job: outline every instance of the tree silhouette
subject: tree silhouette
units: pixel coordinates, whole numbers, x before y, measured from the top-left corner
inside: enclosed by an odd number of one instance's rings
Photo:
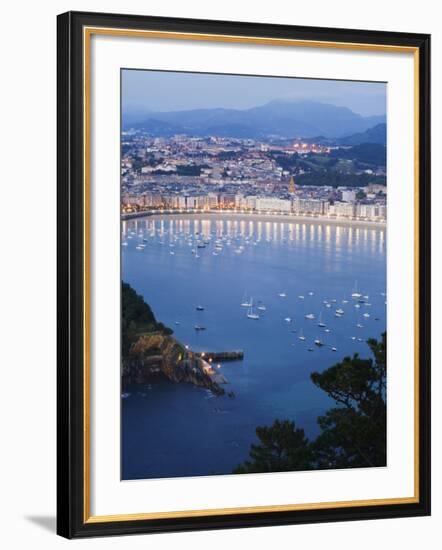
[[[271,427],[256,427],[256,433],[261,443],[260,445],[252,445],[250,453],[251,461],[247,461],[239,465],[234,471],[234,473],[268,472],[310,469],[312,461],[310,446],[303,429],[296,429],[294,422],[286,420],[281,421],[276,419]]]
[[[356,353],[352,358],[346,357],[341,362],[321,373],[312,373],[311,380],[341,406],[329,410],[325,415],[318,418],[321,433],[313,444],[315,459],[318,468],[342,468],[386,465],[386,332],[379,342],[373,339],[367,341],[375,359],[361,359]]]
[[[235,468],[234,473],[289,471],[336,468],[377,467],[386,465],[386,350],[387,344],[386,333],[383,333],[380,341],[369,339],[368,344],[374,359],[361,359],[357,353],[350,357],[345,357],[342,361],[320,373],[312,373],[311,378],[313,383],[327,393],[338,405],[317,418],[321,431],[315,441],[309,442],[302,428],[296,428],[294,422],[287,420],[277,420],[269,427],[256,427],[256,433],[261,444],[252,444],[249,459]]]

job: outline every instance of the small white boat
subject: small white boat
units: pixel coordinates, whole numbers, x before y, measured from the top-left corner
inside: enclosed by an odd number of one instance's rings
[[[355,281],[354,289],[351,295],[353,299],[354,298],[361,298],[362,296],[362,295],[358,290],[358,288],[357,281]]]
[[[356,326],[358,328],[363,328],[363,325],[361,323],[357,323]]]
[[[329,333],[330,333],[330,329],[328,328],[326,328],[324,332]]]
[[[304,341],[306,340],[306,338],[303,334],[303,330],[301,328],[300,335],[298,337],[299,340]]]
[[[311,290],[308,294],[311,296],[315,295],[314,294],[313,290],[312,292]]]
[[[259,314],[255,313],[253,310],[253,308],[250,308],[247,314],[247,318],[254,320],[259,320],[260,317]]]
[[[337,348],[336,347],[332,347],[331,349],[333,352],[337,352]]]
[[[206,330],[206,327],[198,325],[195,325],[194,328],[196,331],[202,331]]]
[[[303,295],[299,295],[298,298],[303,300],[305,297]]]
[[[289,323],[293,320],[289,317],[286,317],[284,320],[285,322]]]
[[[342,315],[344,314],[344,310],[342,308],[338,308],[336,311],[336,313],[340,314],[341,315]]]
[[[329,302],[327,305],[326,303],[326,308],[331,308],[332,306]]]
[[[314,342],[315,345],[319,347],[320,347],[324,346],[323,342],[319,339],[315,339]]]
[[[305,318],[309,320],[313,320],[315,319],[315,315],[313,313],[309,313],[305,315]]]
[[[247,318],[254,320],[258,320],[260,318],[259,314],[254,311],[253,304],[253,298],[251,298],[250,301],[250,306],[247,312]]]
[[[247,298],[246,294],[244,294],[242,301],[240,305],[241,305],[241,307],[249,308],[252,307],[252,302],[251,300]]]
[[[262,305],[258,305],[257,308],[260,311],[266,311],[266,306],[261,304]]]
[[[201,305],[197,305],[196,308],[197,311],[203,311],[204,309],[205,308]]]
[[[369,318],[370,316],[370,314],[369,313],[365,313],[362,315],[366,318]]]
[[[282,293],[278,293],[278,296],[282,298],[285,298],[286,297],[286,293],[284,292],[280,292]]]
[[[327,325],[323,322],[322,317],[322,311],[319,316],[318,326],[322,328],[325,328],[326,326]]]

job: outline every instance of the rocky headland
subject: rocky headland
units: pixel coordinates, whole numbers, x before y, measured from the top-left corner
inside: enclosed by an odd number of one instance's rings
[[[220,395],[226,392],[220,385],[227,383],[226,379],[215,371],[211,364],[193,352],[187,349],[172,336],[156,332],[141,335],[132,345],[127,356],[123,360],[123,387],[134,384],[144,384],[159,376],[163,376],[175,383],[185,382],[209,389],[215,394]]]
[[[122,287],[122,384],[124,389],[133,384],[145,384],[159,377],[164,377],[175,383],[189,383],[209,389],[218,396],[226,393],[222,386],[228,381],[212,366],[212,361],[233,360],[243,359],[243,351],[212,353],[193,352],[172,336],[173,330],[157,322],[151,309],[129,284],[123,282]]]

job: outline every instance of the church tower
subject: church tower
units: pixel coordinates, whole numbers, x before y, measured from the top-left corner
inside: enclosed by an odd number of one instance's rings
[[[293,175],[292,175],[290,179],[289,186],[288,191],[289,189],[289,193],[294,194],[295,192],[295,181]]]

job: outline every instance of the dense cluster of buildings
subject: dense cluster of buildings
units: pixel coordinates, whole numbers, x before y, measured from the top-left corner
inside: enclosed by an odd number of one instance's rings
[[[193,138],[182,136],[171,138],[148,138],[141,134],[128,132],[122,136],[122,213],[129,213],[148,210],[199,211],[229,211],[337,218],[358,219],[384,222],[386,218],[386,185],[370,185],[363,187],[299,186],[296,182],[296,175],[303,172],[299,168],[295,177],[292,170],[281,167],[276,157],[282,155],[289,166],[291,155],[326,154],[331,150],[316,144],[296,142],[284,147],[271,145],[253,140],[243,140],[227,138]]]
[[[146,193],[139,195],[123,194],[122,199],[123,212],[127,213],[148,210],[175,210],[184,212],[191,211],[225,211],[289,214],[304,216],[323,216],[335,218],[361,219],[375,221],[385,221],[387,212],[385,196],[378,196],[362,200],[332,200],[314,197],[328,190],[335,195],[345,194],[347,190],[324,188],[318,189],[308,186],[308,197],[302,197],[304,189],[300,189],[299,196],[295,195],[291,198],[281,198],[273,196],[245,196],[239,193],[237,195],[211,192],[201,195]]]

